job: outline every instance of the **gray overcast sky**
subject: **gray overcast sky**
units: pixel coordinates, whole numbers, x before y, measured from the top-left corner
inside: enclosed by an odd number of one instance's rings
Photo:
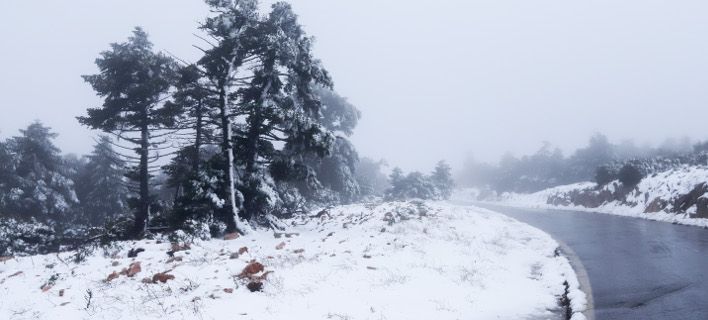
[[[406,169],[429,170],[438,159],[447,158],[454,166],[470,153],[482,160],[496,160],[506,149],[521,154],[535,151],[543,141],[550,141],[567,151],[584,144],[591,134],[601,130],[613,140],[633,139],[641,143],[657,143],[670,136],[689,136],[696,139],[708,139],[708,2],[701,0],[596,0],[592,1],[464,0],[415,1],[411,0],[292,0],[293,5],[309,33],[317,37],[316,52],[334,76],[336,89],[361,109],[364,116],[353,139],[362,155],[385,159]],[[110,42],[123,41],[135,25],[145,26],[159,49],[165,49],[192,61],[199,55],[190,45],[198,41],[192,36],[198,22],[206,15],[206,9],[200,0],[3,0],[0,4],[0,118],[0,134],[6,138],[36,118],[60,132],[58,143],[65,152],[85,153],[90,149],[92,132],[80,127],[73,117],[84,114],[84,108],[101,103],[78,75],[95,72],[94,59]]]

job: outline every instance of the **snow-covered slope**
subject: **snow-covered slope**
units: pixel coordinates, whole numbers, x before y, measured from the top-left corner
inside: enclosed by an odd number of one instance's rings
[[[621,184],[617,181],[612,182],[606,186],[598,189],[596,183],[586,182],[556,187],[530,194],[520,194],[506,193],[494,198],[489,198],[485,201],[501,202],[508,205],[523,207],[554,208],[605,213],[643,218],[660,221],[708,227],[708,219],[695,217],[699,206],[708,204],[708,199],[703,200],[707,195],[701,185],[708,182],[708,167],[702,166],[682,166],[677,168],[654,174],[645,178],[634,188],[630,190],[622,190]],[[466,195],[473,195],[472,191],[458,192],[458,198],[462,198]]]
[[[166,241],[150,240],[120,244],[119,248],[98,250],[79,263],[72,262],[73,253],[16,258],[0,262],[0,319],[390,319],[554,319],[560,311],[558,302],[565,289],[564,281],[569,281],[573,310],[582,311],[585,307],[585,295],[578,290],[578,282],[566,259],[555,254],[557,244],[545,233],[499,214],[478,208],[453,206],[442,203],[398,202],[373,205],[354,205],[333,208],[310,219],[287,221],[290,226],[281,233],[259,231],[231,240],[196,241],[173,245]],[[251,292],[246,284],[262,282],[262,291]],[[137,248],[145,249],[134,258],[127,258],[128,250]],[[578,312],[573,319],[582,319]]]

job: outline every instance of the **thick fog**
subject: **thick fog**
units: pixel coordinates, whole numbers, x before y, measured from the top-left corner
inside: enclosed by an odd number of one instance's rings
[[[708,4],[704,1],[675,0],[577,1],[468,1],[292,0],[293,5],[308,33],[318,38],[315,51],[333,75],[337,92],[348,97],[362,112],[363,117],[353,138],[360,155],[385,159],[406,169],[429,170],[438,159],[448,159],[454,167],[471,155],[480,160],[497,160],[507,149],[518,155],[533,152],[547,140],[568,152],[585,144],[593,132],[602,132],[614,141],[633,139],[640,143],[659,143],[668,137],[707,138],[705,121],[708,117],[708,41]],[[37,118],[59,133],[58,145],[66,152],[85,153],[90,149],[95,133],[81,127],[74,118],[101,102],[79,76],[95,72],[94,58],[112,42],[123,41],[137,24],[145,27],[158,48],[190,61],[200,54],[190,45],[200,43],[193,35],[198,22],[208,13],[200,0],[10,1],[0,3],[0,49],[1,135],[7,137]]]

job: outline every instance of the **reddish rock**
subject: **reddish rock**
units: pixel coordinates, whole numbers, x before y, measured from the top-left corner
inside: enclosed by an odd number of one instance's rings
[[[238,254],[241,255],[247,252],[248,252],[248,248],[246,247],[242,247],[238,250]]]
[[[115,271],[108,275],[108,276],[105,281],[108,282],[109,282],[119,277],[119,274]]]
[[[14,257],[12,256],[0,256],[0,262],[4,262],[14,259]]]
[[[167,273],[158,273],[153,276],[152,281],[154,283],[160,282],[165,283],[169,280],[171,280],[175,279],[175,276]]]
[[[133,262],[135,263],[131,263],[128,269],[126,274],[128,277],[132,277],[136,275],[137,273],[141,272],[141,263],[139,262]]]
[[[226,293],[233,293],[234,289],[232,288],[225,288],[222,290]]]
[[[240,275],[240,277],[249,277],[260,272],[264,271],[264,267],[261,263],[254,261],[250,263],[243,269],[243,270]]]

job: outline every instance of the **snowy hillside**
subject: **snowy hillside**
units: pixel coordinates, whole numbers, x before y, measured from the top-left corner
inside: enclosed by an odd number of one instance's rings
[[[682,166],[677,168],[654,174],[644,178],[635,188],[624,189],[618,181],[614,181],[607,185],[600,188],[595,183],[589,182],[561,186],[530,194],[505,193],[495,198],[489,198],[485,199],[510,205],[524,207],[549,208],[556,208],[607,213],[691,225],[708,226],[708,220],[704,216],[708,207],[708,186],[708,167],[702,166]],[[471,191],[464,191],[457,194],[457,198],[472,197],[475,193]]]
[[[289,226],[284,232],[261,231],[231,240],[185,240],[173,244],[165,239],[123,243],[111,248],[98,249],[79,263],[73,261],[73,253],[1,259],[0,267],[0,319],[184,319],[557,319],[562,312],[559,302],[568,281],[573,311],[583,311],[586,297],[578,289],[577,280],[566,259],[555,254],[557,243],[543,232],[499,214],[478,208],[453,206],[441,203],[397,202],[374,205],[350,205],[313,213],[310,219],[286,221]],[[138,251],[136,258],[127,256]],[[578,312],[573,319],[583,318]]]

